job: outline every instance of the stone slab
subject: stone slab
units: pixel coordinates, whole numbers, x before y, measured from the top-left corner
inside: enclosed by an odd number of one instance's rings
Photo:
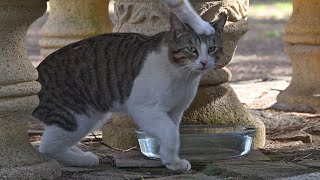
[[[268,162],[246,161],[238,161],[232,160],[234,161],[227,161],[215,164],[216,169],[219,169],[219,174],[224,177],[240,177],[244,179],[251,180],[256,180],[271,179],[291,176],[314,172],[315,170],[304,166],[288,162]]]
[[[137,168],[146,167],[165,167],[159,159],[157,160],[148,159],[148,158],[143,156],[140,151],[128,151],[130,152],[122,153],[120,152],[112,154],[114,160],[114,164],[116,167],[123,168],[133,167]]]
[[[0,180],[29,180],[48,179],[52,179],[61,175],[60,166],[55,160],[49,159],[46,158],[46,161],[37,164],[25,166],[15,167],[0,167]]]
[[[269,162],[271,161],[269,157],[265,155],[259,150],[251,150],[248,155],[244,156],[238,159],[244,159],[246,161],[264,161]]]
[[[222,179],[216,176],[208,176],[201,173],[197,173],[197,174],[177,175],[164,177],[158,178],[150,178],[153,180],[222,180]]]
[[[313,168],[317,168],[320,169],[320,160],[314,160],[306,159],[308,160],[303,160],[299,162],[298,163],[298,164]]]
[[[204,170],[205,174],[218,175],[222,177],[233,177],[242,178],[248,180],[255,180],[272,179],[284,177],[288,177],[298,175],[315,172],[317,171],[316,168],[310,167],[300,164],[289,162],[279,161],[273,162],[267,157],[259,151],[253,151],[246,156],[238,159],[231,159],[217,162],[210,165]]]
[[[320,172],[316,172],[314,173],[305,174],[301,175],[295,176],[283,178],[278,178],[273,180],[319,180],[320,178]]]

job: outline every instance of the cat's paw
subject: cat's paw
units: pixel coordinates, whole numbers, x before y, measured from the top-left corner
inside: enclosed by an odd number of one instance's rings
[[[181,160],[180,160],[176,162],[169,165],[166,165],[167,168],[171,170],[178,171],[187,171],[191,169],[191,165],[187,160],[183,159]]]
[[[99,165],[99,157],[93,153],[91,152],[84,152],[83,154],[86,158],[85,166],[95,166]]]
[[[210,35],[215,33],[215,31],[213,27],[207,22],[202,20],[203,19],[199,19],[201,20],[195,21],[192,23],[190,25],[194,31],[198,34]]]

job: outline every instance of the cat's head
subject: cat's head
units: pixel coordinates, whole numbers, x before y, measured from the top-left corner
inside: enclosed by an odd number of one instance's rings
[[[223,29],[227,19],[227,14],[221,14],[218,20],[211,23],[211,24],[215,30],[215,33],[209,36],[196,34],[191,28],[180,21],[176,16],[172,15],[170,17],[171,34],[171,38],[169,44],[169,52],[170,60],[173,64],[177,66],[180,71],[189,73],[194,72],[202,74],[212,68],[216,66],[215,63],[221,55],[222,51],[222,37]]]

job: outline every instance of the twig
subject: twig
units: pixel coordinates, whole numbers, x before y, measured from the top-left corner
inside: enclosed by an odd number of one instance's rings
[[[280,92],[284,90],[272,88],[269,90],[278,91]]]
[[[300,158],[299,157],[295,157],[292,161],[292,162],[296,162],[301,161],[314,154],[312,153],[311,153],[307,154],[307,155]]]
[[[301,160],[305,159],[310,156],[314,154],[312,153],[311,153],[307,155],[301,158],[303,159]]]
[[[103,142],[101,138],[98,138],[92,131],[92,134],[97,141],[101,144],[105,146],[110,149],[123,152],[124,153],[134,149],[138,147],[136,146],[132,147],[128,149],[121,149],[113,147]]]

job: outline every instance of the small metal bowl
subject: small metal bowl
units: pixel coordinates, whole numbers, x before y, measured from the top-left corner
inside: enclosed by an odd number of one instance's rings
[[[203,125],[181,125],[180,128],[180,141],[181,145],[180,152],[180,157],[185,158],[192,161],[202,161],[224,159],[241,156],[248,154],[252,147],[252,144],[256,129],[252,127],[236,126],[225,126]],[[147,157],[153,159],[159,159],[159,143],[157,139],[144,132],[141,129],[136,131],[140,148],[143,155]]]

